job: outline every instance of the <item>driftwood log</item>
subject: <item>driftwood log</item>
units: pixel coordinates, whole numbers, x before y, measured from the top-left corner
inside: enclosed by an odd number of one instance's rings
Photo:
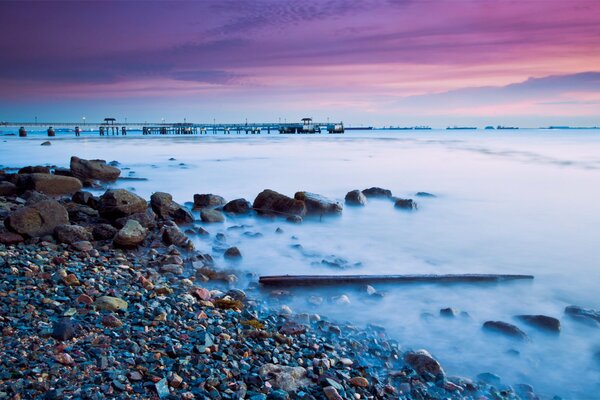
[[[514,280],[530,280],[535,277],[531,275],[491,274],[445,274],[441,275],[429,274],[421,274],[419,275],[293,275],[261,276],[259,279],[260,284],[271,286],[319,286],[353,284],[394,283],[465,283],[496,282]]]

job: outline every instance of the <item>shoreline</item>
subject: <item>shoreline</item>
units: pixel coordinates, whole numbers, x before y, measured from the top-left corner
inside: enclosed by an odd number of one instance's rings
[[[321,398],[333,399],[350,398],[495,398],[512,399],[534,395],[531,387],[496,387],[485,382],[448,376],[441,365],[426,351],[405,351],[378,326],[371,325],[364,328],[329,321],[315,314],[295,314],[288,308],[274,310],[252,293],[259,287],[251,283],[245,292],[235,288],[235,281],[252,271],[226,270],[216,267],[211,255],[196,252],[183,230],[191,228],[195,216],[164,194],[153,196],[150,202],[120,188],[98,198],[77,188],[73,195],[55,194],[45,195],[28,187],[56,192],[61,184],[72,190],[70,177],[92,185],[98,178],[65,176],[34,169],[16,174],[29,177],[22,182],[18,178],[14,195],[4,196],[2,218],[12,229],[1,232],[0,267],[3,277],[0,288],[3,363],[0,378],[0,398],[29,398],[46,393],[46,398],[248,398],[252,399]],[[15,214],[33,210],[38,213],[58,205],[68,216],[48,231],[19,235]],[[201,220],[219,219],[216,208],[228,206],[211,194],[194,202],[203,206]],[[233,212],[239,212],[249,205],[239,200]],[[97,169],[106,174],[114,172],[105,164]],[[299,203],[292,202],[288,210],[293,216]]]

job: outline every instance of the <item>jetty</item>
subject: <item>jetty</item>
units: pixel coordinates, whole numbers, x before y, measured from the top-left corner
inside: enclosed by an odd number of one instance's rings
[[[19,127],[18,133],[20,137],[27,137],[27,128],[47,128],[47,136],[55,136],[57,132],[71,132],[78,136],[83,132],[96,132],[101,136],[125,136],[131,130],[141,131],[143,135],[188,135],[217,134],[259,134],[263,133],[296,134],[315,134],[319,133],[338,134],[343,134],[345,130],[342,122],[316,122],[309,118],[303,118],[299,123],[279,122],[265,122],[217,123],[167,122],[163,121],[159,123],[137,122],[121,122],[114,118],[106,118],[102,121],[96,122],[43,122],[34,121],[6,122],[0,121],[0,127]]]

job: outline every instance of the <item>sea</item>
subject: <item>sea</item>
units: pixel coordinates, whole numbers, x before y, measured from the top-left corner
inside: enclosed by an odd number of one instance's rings
[[[342,135],[218,134],[179,136],[145,136],[134,130],[126,136],[99,137],[97,132],[84,132],[80,138],[62,131],[48,139],[43,131],[29,133],[28,137],[9,136],[18,130],[3,127],[0,133],[0,163],[4,169],[32,165],[53,165],[68,168],[70,156],[119,162],[123,178],[109,187],[127,188],[148,199],[156,190],[171,193],[177,202],[190,204],[195,193],[214,193],[229,199],[244,198],[252,202],[258,193],[267,188],[292,196],[298,191],[311,191],[343,203],[346,192],[376,186],[391,190],[394,196],[415,199],[419,209],[412,211],[398,210],[389,199],[370,199],[365,207],[344,207],[342,215],[309,219],[300,224],[254,216],[228,217],[224,224],[201,224],[211,235],[192,237],[198,251],[214,254],[217,266],[253,273],[251,281],[262,275],[371,274],[460,274],[467,273],[532,274],[534,280],[481,284],[403,284],[373,285],[379,296],[369,295],[363,287],[343,287],[292,289],[289,296],[273,297],[268,288],[255,292],[276,307],[286,304],[298,313],[316,313],[333,321],[346,321],[358,327],[378,324],[405,349],[427,349],[443,366],[448,375],[475,379],[482,373],[496,374],[502,385],[530,384],[542,399],[600,399],[600,324],[585,324],[564,314],[564,309],[571,304],[600,311],[600,130],[389,130],[349,131]],[[561,334],[547,334],[514,318],[521,314],[543,314],[561,319]],[[517,324],[530,338],[525,342],[482,331],[482,323],[491,320]],[[228,245],[240,247],[243,261],[230,265],[215,246],[214,236],[224,232]],[[450,306],[458,311],[456,318],[443,318],[439,310]],[[320,306],[308,301],[311,295],[324,300]],[[416,192],[429,192],[436,197],[415,197]],[[346,294],[349,304],[338,297]],[[40,144],[51,139],[50,147]]]

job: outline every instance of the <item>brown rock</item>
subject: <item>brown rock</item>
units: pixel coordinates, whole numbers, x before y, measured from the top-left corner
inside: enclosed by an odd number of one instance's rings
[[[43,200],[34,204],[18,209],[10,214],[5,221],[5,225],[11,230],[17,233],[31,237],[36,237],[51,234],[57,226],[67,224],[69,220],[67,211],[61,204],[54,200]]]
[[[72,194],[78,191],[82,188],[82,184],[80,180],[72,177],[38,173],[34,173],[28,174],[19,175],[18,182],[18,189],[21,193],[27,190],[34,190],[41,193],[49,195],[61,195]]]
[[[308,214],[318,215],[327,214],[338,214],[342,212],[342,205],[339,203],[326,198],[320,195],[313,193],[303,191],[295,193],[294,199],[302,201],[305,203]]]
[[[4,244],[5,245],[14,245],[20,243],[24,241],[24,238],[20,235],[16,233],[10,232],[0,232],[0,243]]]
[[[100,197],[100,201],[98,206],[98,210],[102,216],[111,219],[115,219],[132,215],[133,214],[146,212],[147,206],[147,202],[142,198],[124,189],[117,189],[113,190],[108,190]]]
[[[111,314],[103,316],[102,321],[102,325],[107,326],[105,327],[116,328],[120,327],[124,324],[123,323],[120,319],[115,316]]]
[[[161,219],[172,219],[178,223],[191,223],[194,219],[192,214],[184,207],[172,200],[172,196],[170,194],[162,192],[156,192],[151,197],[151,201],[150,203],[153,210]]]
[[[194,207],[193,205],[194,210],[209,208],[214,208],[225,204],[226,202],[224,198],[220,196],[212,194],[195,194],[194,197]]]
[[[406,353],[403,360],[427,381],[434,381],[438,379],[438,377],[444,377],[445,373],[439,362],[432,357],[430,353],[425,350],[418,350],[418,351]]]
[[[354,386],[363,387],[365,388],[369,386],[369,383],[367,379],[363,377],[359,376],[351,378],[349,381],[348,381],[350,385]]]
[[[16,195],[17,189],[16,185],[10,182],[4,181],[0,183],[0,196],[12,196]]]
[[[119,231],[110,224],[98,224],[93,227],[92,233],[95,240],[112,240],[117,233]]]
[[[236,199],[229,202],[223,207],[223,211],[228,213],[237,214],[245,214],[251,211],[252,205],[246,199],[240,198],[241,199]]]
[[[279,193],[272,190],[266,189],[259,194],[254,201],[253,208],[260,214],[265,214],[267,215],[272,214],[288,216],[304,216],[307,212],[305,203],[302,201],[294,199]]]
[[[224,215],[220,211],[209,209],[205,209],[201,211],[201,220],[206,223],[217,223],[224,222]]]
[[[72,156],[70,162],[70,168],[74,176],[82,180],[88,180],[113,181],[117,179],[121,172],[118,168],[108,165],[105,160],[89,160],[81,159],[75,156]]]
[[[61,243],[71,244],[76,242],[85,241],[89,241],[93,240],[92,234],[85,228],[81,226],[75,225],[70,225],[66,224],[64,225],[60,225],[55,228],[54,233],[57,240]]]

